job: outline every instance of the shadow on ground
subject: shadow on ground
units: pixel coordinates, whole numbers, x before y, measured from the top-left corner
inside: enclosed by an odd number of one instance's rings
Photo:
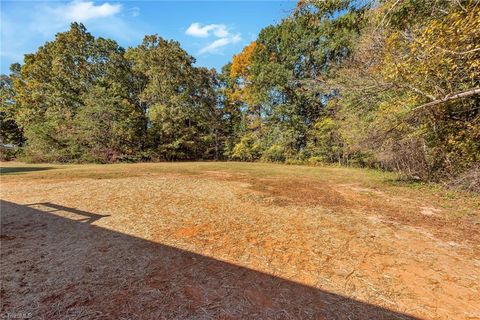
[[[0,174],[4,175],[9,174],[16,174],[35,171],[40,171],[53,169],[55,168],[47,167],[0,167]]]
[[[42,203],[25,206],[1,200],[1,307],[2,315],[12,316],[28,314],[33,318],[52,319],[79,318],[92,319],[314,319],[417,319],[411,316],[370,304],[201,255],[105,229],[90,224],[99,219],[109,219],[104,215],[91,213],[50,203]],[[61,215],[71,215],[68,219]]]

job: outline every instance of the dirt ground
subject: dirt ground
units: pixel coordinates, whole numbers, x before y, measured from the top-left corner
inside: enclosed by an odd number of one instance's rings
[[[437,187],[399,182],[392,175],[369,170],[238,163],[183,163],[103,165],[27,165],[19,163],[2,163],[1,188],[1,314],[3,318],[64,319],[480,319],[480,200],[478,196],[443,190]]]

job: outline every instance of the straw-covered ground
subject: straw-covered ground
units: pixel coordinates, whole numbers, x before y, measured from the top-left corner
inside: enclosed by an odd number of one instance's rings
[[[185,163],[86,165],[29,165],[18,163],[2,163],[1,190],[1,309],[3,317],[30,317],[36,319],[393,319],[480,319],[480,201],[478,196],[443,190],[439,187],[399,182],[393,175],[370,170],[293,166],[253,163]]]

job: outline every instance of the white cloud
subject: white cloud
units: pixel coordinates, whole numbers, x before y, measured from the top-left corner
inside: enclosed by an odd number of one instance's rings
[[[227,29],[224,25],[219,25],[218,27],[213,30],[214,35],[218,37],[225,37],[229,35],[229,33]]]
[[[88,20],[100,18],[104,18],[116,15],[120,12],[122,8],[122,4],[114,4],[104,3],[100,5],[96,5],[91,1],[87,1],[75,0],[67,4],[59,6],[53,9],[53,12],[60,18],[67,21],[71,21],[84,22]]]
[[[211,24],[202,26],[200,23],[192,23],[186,31],[185,33],[188,35],[196,37],[206,38],[207,37],[211,34],[215,35],[217,37],[225,37],[229,35],[229,34],[228,30],[226,26],[222,24]]]
[[[34,52],[45,42],[53,40],[57,32],[63,32],[69,30],[69,24],[74,21],[85,23],[88,31],[95,35],[114,39],[124,46],[134,45],[140,42],[145,32],[146,27],[141,21],[131,22],[139,12],[139,8],[116,4],[115,0],[92,1],[86,0],[81,1],[77,0],[66,2],[57,2],[48,0],[31,3],[20,1],[6,10],[0,10],[0,19],[1,23],[0,34],[0,63],[2,72],[7,72],[9,64],[13,62],[22,62],[24,54]]]
[[[207,38],[212,35],[218,39],[214,40],[214,41],[207,44],[199,50],[199,54],[207,54],[205,53],[217,54],[222,53],[222,48],[230,44],[234,44],[240,42],[242,39],[240,33],[232,34],[227,26],[223,24],[211,24],[203,25],[197,22],[191,24],[188,28],[185,33],[191,36],[201,38]]]
[[[240,42],[242,39],[239,33],[235,35],[221,38],[216,40],[204,47],[200,49],[199,53],[201,54],[210,53],[221,53],[220,49],[230,44],[234,44]]]
[[[120,4],[111,4],[107,2],[98,2],[79,0],[74,0],[67,3],[42,2],[38,4],[36,12],[32,16],[29,23],[31,29],[37,33],[41,33],[44,38],[51,39],[56,32],[68,30],[71,22],[79,22],[84,23],[87,27],[88,31],[94,34],[112,38],[117,41],[129,41],[142,38],[142,34],[138,32],[138,28],[129,24],[128,18],[135,16],[128,13],[133,9],[135,13],[135,7],[129,8],[125,8]]]

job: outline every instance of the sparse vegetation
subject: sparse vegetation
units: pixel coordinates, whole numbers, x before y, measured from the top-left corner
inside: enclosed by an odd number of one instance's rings
[[[479,196],[461,192],[447,191],[423,184],[400,183],[393,174],[372,170],[331,167],[313,167],[260,163],[220,162],[120,164],[104,165],[33,165],[2,162],[1,189],[1,254],[2,310],[22,310],[47,317],[61,317],[68,314],[90,318],[151,318],[157,316],[168,318],[248,318],[315,319],[327,317],[403,319],[468,318],[478,314],[480,273],[478,269],[480,208]]]

